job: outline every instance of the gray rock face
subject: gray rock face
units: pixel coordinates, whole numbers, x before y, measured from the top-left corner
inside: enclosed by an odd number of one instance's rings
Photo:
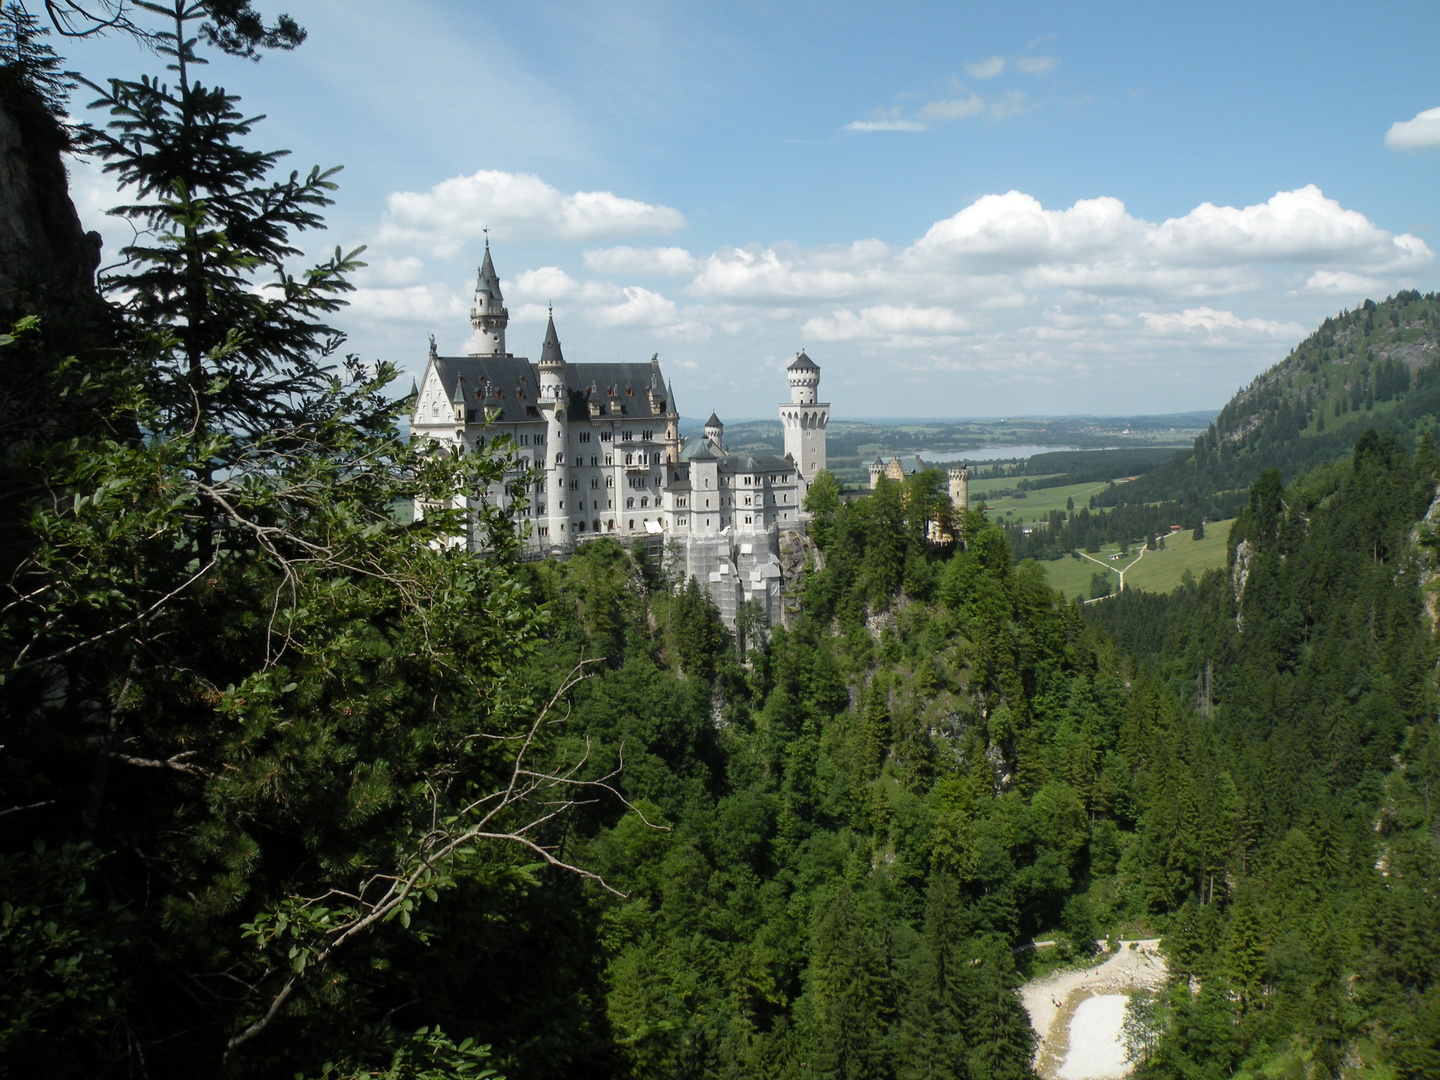
[[[100,235],[84,230],[68,194],[68,181],[60,154],[66,143],[63,131],[39,106],[11,93],[0,99],[0,315],[7,323],[24,314],[38,314],[47,325],[63,321],[74,328],[76,315],[99,317],[103,306],[95,289],[95,272],[100,260]]]

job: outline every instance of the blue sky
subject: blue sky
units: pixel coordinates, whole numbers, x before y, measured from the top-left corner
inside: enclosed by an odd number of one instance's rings
[[[292,148],[294,166],[344,164],[340,196],[312,250],[367,243],[369,265],[342,323],[356,351],[418,371],[431,332],[445,353],[466,350],[470,292],[487,224],[511,315],[510,350],[537,355],[549,302],[569,360],[641,360],[658,351],[686,415],[769,416],[783,392],[782,368],[802,345],[823,368],[821,389],[837,416],[931,417],[1164,412],[1217,407],[1330,313],[1401,288],[1440,289],[1440,4],[1211,4],[480,4],[429,0],[293,0],[287,7],[311,32],[303,47],[253,63],[217,58],[205,77],[242,95],[247,111],[267,113],[255,143]],[[59,45],[90,78],[158,70],[159,62],[123,40]],[[100,214],[115,198],[91,163],[75,162],[71,172],[82,217],[117,249],[125,235]]]

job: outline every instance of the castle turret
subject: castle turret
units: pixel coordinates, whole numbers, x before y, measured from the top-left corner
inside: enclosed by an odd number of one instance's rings
[[[499,282],[491,257],[487,237],[483,262],[478,271],[474,303],[470,315],[475,332],[475,350],[469,354],[475,356],[495,356],[506,355],[505,332],[508,321],[508,311],[504,306]]]
[[[786,370],[790,389],[790,401],[780,406],[780,416],[784,430],[785,454],[795,463],[802,483],[801,499],[818,472],[826,467],[826,431],[830,406],[817,400],[820,369],[802,350]]]
[[[723,424],[713,411],[704,428],[704,437],[712,453],[718,456],[723,453]]]
[[[541,401],[558,401],[564,399],[566,366],[553,319],[553,309],[549,317],[540,359],[538,365]]]
[[[870,486],[873,491],[878,485],[878,481],[885,473],[885,464],[878,455],[876,459],[868,468],[870,479]]]
[[[949,494],[954,510],[961,515],[968,507],[968,486],[970,475],[968,464],[962,463],[957,467],[953,467],[948,470]]]

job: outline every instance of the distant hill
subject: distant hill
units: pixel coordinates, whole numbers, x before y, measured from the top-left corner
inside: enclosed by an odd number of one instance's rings
[[[1366,430],[1391,430],[1408,449],[1440,420],[1440,294],[1409,290],[1328,319],[1284,358],[1237,393],[1187,451],[1159,462],[1129,483],[1112,483],[1073,512],[1054,511],[1041,527],[1013,525],[1006,530],[1017,557],[1053,559],[1076,549],[1097,550],[1102,543],[1135,542],[1180,523],[1187,531],[1202,523],[1232,519],[1245,503],[1249,487],[1264,469],[1279,468],[1287,481],[1322,464],[1344,458]],[[1067,484],[1082,478],[1068,473],[1045,482]]]
[[[1440,414],[1440,294],[1409,290],[1329,318],[1283,360],[1253,380],[1222,409],[1205,434],[1196,439],[1192,451],[1154,469],[1135,484],[1105,492],[1097,501],[1098,506],[1119,506],[1161,500],[1199,500],[1222,493],[1245,490],[1264,468],[1279,467],[1287,480],[1315,466],[1344,456],[1368,428],[1394,431],[1409,448],[1423,431],[1433,429]]]

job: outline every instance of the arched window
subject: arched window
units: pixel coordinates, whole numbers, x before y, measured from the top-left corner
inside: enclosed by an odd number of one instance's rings
[[[563,465],[564,456],[563,452],[560,452],[555,455],[555,465]]]
[[[580,532],[584,532],[586,529],[586,525],[584,521],[576,522],[576,531]]]
[[[633,497],[626,499],[626,505],[627,509],[634,509],[635,501]]]
[[[635,523],[634,519],[629,519],[628,527],[630,531],[634,531]]]
[[[642,509],[648,507],[649,503],[648,497],[642,497],[640,501]]]
[[[625,465],[633,465],[633,454],[626,454],[625,459]]]
[[[614,477],[606,477],[605,482],[605,488],[614,488]]]

